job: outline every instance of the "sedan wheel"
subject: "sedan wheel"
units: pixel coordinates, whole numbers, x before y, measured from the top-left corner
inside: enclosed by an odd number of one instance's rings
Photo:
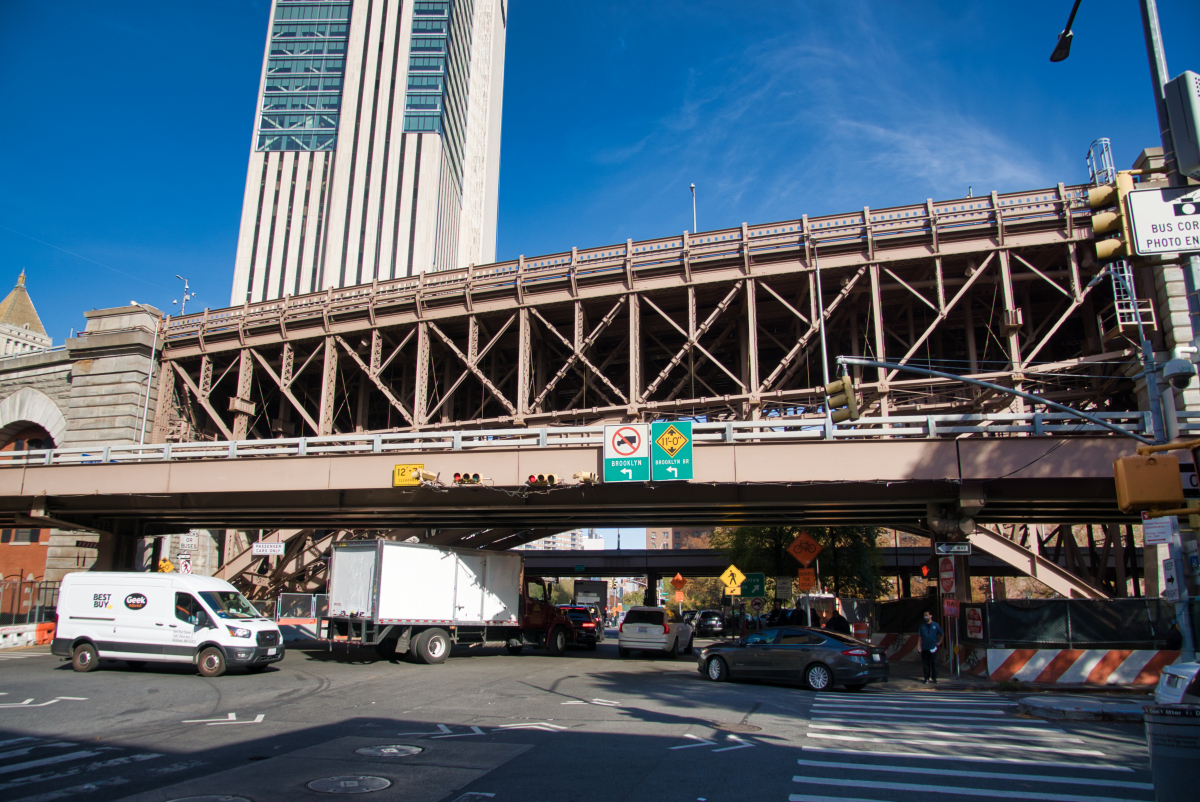
[[[832,676],[830,671],[825,665],[817,663],[811,666],[807,669],[805,676],[806,682],[811,689],[815,691],[821,691],[828,690],[832,684]]]
[[[728,677],[728,669],[724,660],[719,657],[714,657],[709,660],[707,664],[707,675],[710,680],[716,682],[725,681]]]

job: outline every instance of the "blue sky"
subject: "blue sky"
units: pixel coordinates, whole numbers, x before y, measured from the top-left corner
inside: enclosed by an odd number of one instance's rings
[[[1092,138],[1110,136],[1121,168],[1158,139],[1136,0],[1087,0],[1081,8],[1072,58],[1054,66],[1047,59],[1071,6],[1069,0],[986,2],[832,2],[581,2],[513,0],[509,10],[498,251],[501,259],[664,235],[692,228],[689,183],[697,183],[700,230],[966,195],[1085,181],[1083,155]],[[138,300],[169,310],[182,289],[174,275],[189,276],[198,294],[194,308],[224,306],[229,290],[269,5],[265,0],[207,0],[203,4],[10,0],[0,4],[0,28],[8,32],[0,61],[9,100],[0,140],[7,162],[0,176],[0,282],[13,281],[23,267],[42,319],[57,343],[84,323],[82,311]],[[1192,0],[1159,0],[1169,67],[1200,71],[1200,5]]]

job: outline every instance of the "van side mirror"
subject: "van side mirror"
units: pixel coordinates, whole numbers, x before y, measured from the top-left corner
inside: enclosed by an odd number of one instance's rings
[[[210,629],[217,628],[209,615],[203,611],[199,611],[197,625],[202,629]]]

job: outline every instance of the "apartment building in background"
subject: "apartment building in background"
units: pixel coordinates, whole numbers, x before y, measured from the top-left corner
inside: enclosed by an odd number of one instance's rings
[[[663,528],[647,528],[646,539],[646,549],[655,549],[711,548],[710,541],[712,528],[688,527]]]
[[[592,530],[571,530],[544,538],[516,547],[516,549],[532,551],[543,550],[568,550],[572,551],[591,550],[602,550],[604,546],[604,538]]]
[[[273,0],[244,198],[231,300],[236,305],[495,261],[495,251],[507,0]]]

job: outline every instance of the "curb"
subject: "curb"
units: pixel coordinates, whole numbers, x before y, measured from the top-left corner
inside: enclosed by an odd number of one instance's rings
[[[1017,702],[1021,714],[1049,720],[1124,722],[1140,722],[1144,721],[1143,710],[1145,706],[1154,704],[1153,699],[1144,697],[1144,701],[1114,701],[1082,698],[1078,699],[1047,697],[1021,699]]]

